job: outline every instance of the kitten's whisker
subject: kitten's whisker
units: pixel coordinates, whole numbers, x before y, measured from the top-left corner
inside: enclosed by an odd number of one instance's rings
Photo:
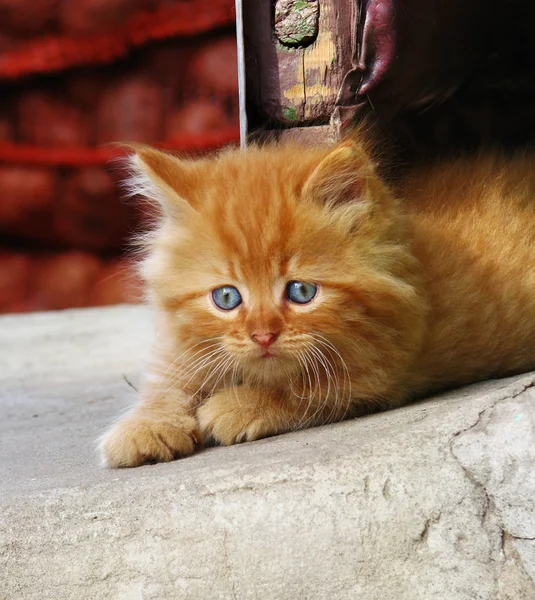
[[[303,362],[299,356],[296,356],[299,364],[302,369],[297,374],[282,366],[288,382],[288,387],[293,396],[298,399],[298,403],[295,409],[295,415],[297,416],[300,412],[303,401],[307,399],[305,395],[305,382]],[[294,384],[296,379],[300,379],[302,388],[300,394],[294,390]],[[299,419],[295,428],[298,429],[300,424],[300,420]],[[307,400],[311,400],[309,395]]]
[[[178,384],[182,389],[186,389],[193,380],[206,369],[208,369],[219,360],[219,352],[218,354],[202,359],[204,360],[184,373],[179,370],[177,370],[170,381],[170,385],[168,389]],[[184,378],[189,375],[188,379]],[[197,390],[193,393],[197,393]]]
[[[210,368],[213,364],[218,362],[220,358],[220,355],[226,351],[222,348],[218,351],[213,353],[210,357],[206,357],[203,362],[199,364],[186,382],[181,384],[183,388],[187,388],[187,387],[192,380],[195,379],[198,374],[205,369]]]
[[[300,361],[303,366],[304,370],[304,374],[306,374],[306,379],[308,379],[308,383],[309,387],[308,392],[308,397],[304,394],[306,383],[304,375],[302,378],[303,380],[303,391],[302,398],[303,400],[308,399],[307,407],[305,412],[299,420],[298,428],[302,428],[302,422],[311,406],[313,389],[312,382],[308,365],[308,361],[306,356],[304,352],[297,352]],[[300,399],[299,408],[302,401]]]
[[[320,373],[319,364],[317,358],[313,352],[311,352],[311,347],[306,354],[311,357],[310,363],[314,371],[316,379],[316,384],[313,398],[317,402],[318,408],[314,413],[313,417],[314,419],[316,415],[321,406],[324,394],[322,392],[322,385]],[[329,382],[328,380],[328,388],[329,386]],[[315,397],[317,393],[317,399]]]
[[[324,366],[327,375],[328,383],[332,380],[333,384],[334,393],[334,397],[333,399],[329,393],[324,397],[323,404],[324,410],[327,406],[331,405],[331,410],[329,414],[326,419],[326,422],[330,422],[331,416],[335,408],[338,404],[339,391],[337,383],[334,377],[331,373],[329,365],[325,363],[323,358],[318,358]]]
[[[238,391],[237,376],[237,371],[238,363],[237,358],[234,362],[234,363],[230,380],[230,384],[233,390],[234,394],[234,395],[239,406],[242,407]]]
[[[315,419],[318,413],[330,405],[330,411],[328,415],[322,419],[322,422],[331,422],[337,413],[340,403],[340,376],[337,367],[337,360],[331,361],[325,353],[316,345],[309,343],[309,352],[314,356],[316,361],[322,366],[325,372],[327,380],[327,391],[322,397],[324,401],[318,405],[318,408],[305,424],[306,426]],[[343,396],[345,396],[346,380],[344,372],[344,391]],[[331,388],[334,392],[334,398],[331,398]]]
[[[328,389],[326,395],[326,401],[332,403],[333,406],[327,418],[327,422],[329,422],[335,411],[339,401],[339,387],[338,378],[333,375],[336,373],[336,370],[331,362],[319,347],[312,346],[311,351],[318,356],[317,357],[325,369],[328,381]],[[332,379],[335,395],[334,402],[332,402],[329,396],[330,386],[330,382]],[[331,368],[332,370],[334,373],[331,373]]]
[[[329,351],[334,353],[338,358],[345,372],[345,378],[346,376],[349,388],[348,396],[351,398],[352,391],[351,386],[351,378],[349,370],[347,366],[346,362],[340,353],[335,347],[328,339],[321,335],[316,333],[310,335],[317,340],[321,344],[325,346]]]
[[[201,365],[212,358],[216,357],[220,354],[224,353],[226,349],[219,347],[209,352],[209,353],[198,358],[191,364],[186,363],[176,370],[175,375],[180,378],[184,379],[194,371],[198,371],[202,367]]]
[[[168,365],[166,370],[161,377],[161,379],[164,379],[170,371],[184,355],[190,352],[199,346],[206,343],[221,339],[221,336],[214,336],[216,337],[206,339],[199,342],[188,348],[181,353]],[[210,344],[207,348],[202,348],[195,352],[193,356],[188,359],[188,362],[192,358],[200,353],[218,345],[218,342]]]
[[[307,408],[301,418],[300,423],[301,427],[306,427],[309,422],[312,422],[318,412],[319,409],[317,408],[309,419],[305,421],[305,418],[311,406],[317,391],[319,391],[319,395],[321,398],[321,383],[317,366],[314,362],[310,361],[309,363],[309,353],[306,349],[304,352],[305,362],[310,364],[313,369],[315,376],[315,384],[314,388],[311,392],[308,403]],[[318,403],[320,409],[322,404]]]
[[[219,384],[222,378],[224,378],[228,372],[228,368],[234,359],[229,355],[213,369],[209,372],[199,389],[199,392],[203,390],[205,384],[213,378],[217,376],[217,378],[212,387],[208,395],[211,396]]]
[[[225,377],[223,380],[223,389],[225,396],[227,396],[229,392],[228,393],[228,388],[229,382],[227,378]]]
[[[331,385],[331,379],[336,393],[337,393],[337,389],[336,383],[334,379],[331,375],[329,364],[326,358],[320,350],[311,343],[309,345],[309,351],[316,359],[322,366],[326,374],[327,380],[327,390],[324,395],[326,400],[330,399]]]
[[[308,413],[313,399],[314,389],[310,375],[308,359],[304,351],[300,354],[308,382],[308,394],[304,393],[306,390],[306,381],[304,376],[303,379],[303,399],[307,401],[307,407],[303,416],[301,417],[300,422],[301,423],[304,417]],[[301,400],[299,405],[301,407]]]
[[[205,385],[211,380],[217,376],[216,385],[219,378],[221,374],[225,372],[225,367],[232,358],[228,355],[225,356],[225,353],[219,353],[214,359],[211,363],[208,369],[202,382],[199,386],[199,391],[203,391]]]
[[[306,370],[306,362],[303,358],[301,353],[299,351],[298,356],[299,365],[300,364],[303,370],[300,374],[301,378],[301,387],[302,387],[300,396],[304,399],[310,399],[310,388],[311,390],[310,378],[309,381],[309,391],[307,396],[306,391],[306,376],[305,378]]]
[[[179,367],[183,373],[187,373],[187,370],[198,362],[201,361],[208,356],[216,352],[222,348],[219,343],[214,343],[210,347],[197,352],[182,363],[181,363]],[[201,354],[201,356],[198,355]]]
[[[169,374],[170,368],[168,368],[166,377],[160,379],[160,382],[166,381],[167,385],[166,392],[173,388],[175,385],[180,384],[180,387],[184,388],[185,386],[183,383],[185,377],[203,361],[213,355],[217,349],[211,351],[206,355],[199,357],[191,363],[189,362],[193,359],[190,359],[181,365],[174,364],[173,372]],[[196,355],[207,350],[203,349],[195,353]]]
[[[331,353],[332,362],[326,354],[318,348],[325,358],[331,365],[334,363],[333,369],[336,374],[337,384],[337,389],[336,406],[339,407],[342,399],[346,403],[350,401],[351,395],[347,393],[348,389],[348,382],[350,384],[349,373],[345,362],[337,361],[333,358]],[[343,390],[340,390],[340,380],[343,380]],[[338,366],[342,366],[343,370],[341,376]],[[328,415],[330,420],[332,415]]]
[[[336,347],[332,343],[329,339],[320,334],[314,333],[309,334],[314,338],[320,343],[324,345],[333,352],[337,355],[341,362],[347,370],[347,366],[344,359]],[[349,371],[348,374],[349,376]]]
[[[311,351],[311,347],[307,352],[307,356],[311,356],[309,357],[313,360],[310,360],[310,364],[315,376],[315,381],[316,383],[314,391],[314,397],[317,391],[321,399],[322,392],[321,379],[317,361],[315,355]]]
[[[292,373],[285,370],[288,379],[289,385],[290,390],[294,396],[301,400],[309,398],[309,395],[305,395],[305,389],[306,383],[304,375],[306,369],[305,364],[300,355],[300,353],[297,353],[297,359],[299,363],[303,370],[299,374],[302,386],[301,393],[296,392],[293,386],[294,380],[295,378]]]
[[[310,400],[313,393],[313,387],[309,369],[308,366],[307,358],[305,352],[299,352],[299,356],[301,357],[305,371],[308,381],[309,387],[308,392],[308,396],[309,400]]]
[[[345,361],[339,352],[327,338],[318,334],[312,334],[317,339],[318,343],[324,345],[330,354],[335,354],[339,360],[338,361],[344,370],[343,382],[344,386],[342,398],[345,400],[345,407],[342,414],[341,419],[345,419],[351,406],[352,398],[352,384],[349,370]],[[331,412],[329,419],[333,416]]]

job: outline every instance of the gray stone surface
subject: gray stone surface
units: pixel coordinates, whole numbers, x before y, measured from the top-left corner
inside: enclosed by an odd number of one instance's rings
[[[0,599],[222,599],[509,600],[535,599],[535,374],[477,385],[384,414],[229,448],[214,448],[170,464],[116,471],[100,469],[94,442],[118,411],[135,401],[135,393],[122,376],[135,385],[150,343],[150,318],[144,308],[122,307],[0,318]]]

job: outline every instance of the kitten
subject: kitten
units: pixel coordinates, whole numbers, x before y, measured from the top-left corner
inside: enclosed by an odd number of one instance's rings
[[[393,192],[380,179],[360,143],[350,139],[333,148],[272,147],[225,151],[216,157],[190,162],[143,146],[132,159],[132,189],[160,203],[163,220],[145,243],[148,253],[142,269],[157,316],[157,355],[141,391],[141,403],[102,438],[101,447],[106,463],[112,467],[133,466],[190,455],[203,440],[233,444],[393,407],[440,389],[535,368],[535,173],[533,158],[482,157],[415,171]]]

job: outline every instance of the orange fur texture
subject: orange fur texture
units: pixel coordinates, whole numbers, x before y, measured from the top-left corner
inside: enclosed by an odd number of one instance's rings
[[[162,206],[162,221],[144,243],[148,253],[142,269],[157,316],[157,354],[141,390],[141,403],[104,435],[100,445],[106,463],[112,467],[135,466],[189,455],[207,439],[227,445],[389,408],[447,387],[535,368],[535,173],[533,157],[507,158],[489,155],[414,171],[395,191],[383,184],[359,141],[348,140],[333,148],[271,147],[224,151],[218,157],[188,161],[142,146],[133,157],[132,190],[155,200]],[[297,303],[289,299],[286,286],[292,281],[312,283],[318,290],[310,302]],[[227,311],[216,307],[212,291],[230,285],[241,295],[241,304]]]

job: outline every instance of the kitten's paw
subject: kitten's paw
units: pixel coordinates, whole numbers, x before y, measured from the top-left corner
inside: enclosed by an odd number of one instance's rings
[[[139,466],[146,463],[163,462],[190,455],[194,452],[196,445],[202,441],[195,419],[189,416],[185,415],[176,422],[171,422],[138,415],[131,415],[119,422],[107,433],[103,437],[99,446],[104,464],[111,468]]]
[[[264,411],[259,411],[250,406],[242,407],[233,396],[222,393],[218,393],[207,400],[197,411],[197,418],[201,432],[205,439],[211,438],[215,441],[224,445],[229,445],[254,440],[274,434],[276,430],[273,419],[269,419]]]

